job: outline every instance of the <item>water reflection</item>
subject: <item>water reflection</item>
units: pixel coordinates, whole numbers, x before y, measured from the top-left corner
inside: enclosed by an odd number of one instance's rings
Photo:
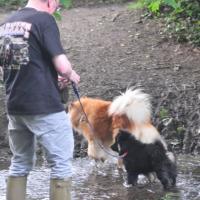
[[[119,171],[114,164],[109,163],[99,164],[98,165],[93,161],[87,158],[83,158],[74,160],[72,191],[73,200],[104,200],[108,199],[115,200],[181,200],[200,200],[200,161],[199,157],[181,156],[178,161],[179,172],[177,182],[177,187],[174,191],[168,192],[164,192],[160,183],[158,182],[151,184],[146,183],[144,177],[140,177],[140,184],[136,187],[126,187],[125,180],[126,175],[123,171]],[[44,163],[43,165],[34,169],[31,173],[28,180],[28,200],[48,200],[49,180],[49,170]],[[5,177],[8,172],[6,168],[0,170],[0,200],[5,200]]]

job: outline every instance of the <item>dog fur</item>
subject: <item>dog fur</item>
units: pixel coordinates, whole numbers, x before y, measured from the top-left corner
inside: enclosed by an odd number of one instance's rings
[[[145,144],[137,140],[135,136],[124,130],[120,130],[116,138],[116,141],[118,145],[119,155],[124,155],[126,152],[126,156],[123,157],[123,162],[125,166],[127,173],[127,178],[128,184],[136,185],[139,173],[140,174],[148,175],[147,174],[154,172],[156,173],[157,177],[163,185],[164,189],[168,189],[175,185],[177,176],[176,163],[168,157],[169,152],[168,152],[163,144],[160,140],[156,140],[152,143]]]
[[[103,160],[108,159],[108,155],[102,147],[101,149],[101,145],[108,150],[111,151],[110,146],[115,142],[115,138],[119,131],[119,129],[124,129],[134,135],[136,139],[144,143],[148,144],[153,143],[156,139],[162,142],[166,149],[167,147],[164,141],[161,137],[159,133],[156,129],[151,122],[151,109],[150,96],[142,91],[141,89],[129,89],[124,93],[122,93],[112,101],[106,101],[104,100],[86,97],[82,97],[80,100],[83,106],[84,111],[87,115],[88,121],[87,120],[80,105],[79,101],[75,101],[70,104],[68,108],[70,116],[71,121],[74,129],[78,132],[82,134],[87,139],[88,143],[88,156],[89,156],[97,160]]]

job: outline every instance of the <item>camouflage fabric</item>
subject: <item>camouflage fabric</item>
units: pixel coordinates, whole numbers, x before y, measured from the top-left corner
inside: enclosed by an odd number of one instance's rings
[[[28,48],[29,46],[27,40],[26,41],[23,37],[9,36],[5,36],[0,38],[0,64],[3,68],[8,69],[20,69],[20,66],[23,65],[27,65],[29,61],[29,57]]]

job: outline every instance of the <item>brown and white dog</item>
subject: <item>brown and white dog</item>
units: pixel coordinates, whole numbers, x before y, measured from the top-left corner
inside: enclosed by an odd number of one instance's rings
[[[119,131],[119,129],[124,129],[134,135],[136,139],[144,143],[148,144],[152,143],[156,140],[160,140],[163,144],[166,149],[168,149],[164,141],[156,129],[151,122],[151,109],[150,96],[142,91],[141,89],[128,89],[125,93],[121,93],[121,95],[115,98],[112,102],[103,100],[86,97],[81,97],[81,102],[88,119],[91,126],[89,125],[80,105],[79,101],[75,101],[69,105],[69,112],[71,121],[74,129],[78,132],[82,134],[87,139],[88,143],[88,156],[93,158],[97,160],[104,160],[108,159],[109,154],[98,144],[100,143],[107,149],[111,151],[110,146],[115,142],[115,138]]]

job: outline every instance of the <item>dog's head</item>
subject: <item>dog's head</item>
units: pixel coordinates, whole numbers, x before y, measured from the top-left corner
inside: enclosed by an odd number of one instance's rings
[[[131,142],[133,138],[132,138],[133,136],[128,131],[120,129],[119,132],[116,137],[116,142],[118,145],[118,149],[119,155],[122,155],[129,152],[127,151],[131,148],[132,144]]]

